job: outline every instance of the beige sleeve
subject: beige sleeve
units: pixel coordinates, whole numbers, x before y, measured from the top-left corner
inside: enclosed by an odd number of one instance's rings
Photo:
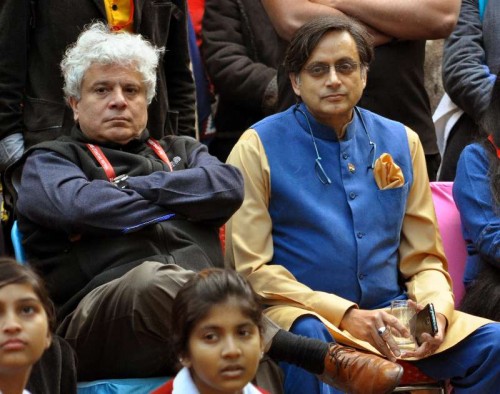
[[[413,184],[409,192],[406,211],[404,218],[399,252],[400,258],[400,270],[406,281],[407,290],[410,298],[424,305],[430,302],[434,303],[436,312],[444,314],[449,321],[454,309],[454,300],[451,285],[451,279],[447,271],[447,263],[437,222],[425,162],[425,157],[421,143],[416,133],[407,127],[409,144],[413,165]]]
[[[318,313],[337,327],[346,311],[356,304],[332,294],[313,290],[297,281],[291,273],[281,264],[269,264],[273,256],[272,222],[268,210],[271,192],[270,187],[270,170],[264,148],[256,132],[251,129],[245,132],[236,145],[228,158],[227,162],[239,168],[243,175],[245,184],[245,197],[242,205],[226,225],[226,263],[234,267],[248,278],[255,291],[264,298],[267,305],[287,305]]]

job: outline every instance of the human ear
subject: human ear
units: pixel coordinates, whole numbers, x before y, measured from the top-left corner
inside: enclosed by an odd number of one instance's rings
[[[180,357],[179,356],[179,361],[183,367],[190,368],[192,364],[192,363],[189,356],[185,355]]]
[[[361,79],[363,83],[363,90],[366,86],[367,82],[367,76],[368,68],[364,66],[362,66],[361,69]]]
[[[45,346],[45,349],[47,349],[51,346],[52,342],[52,335],[49,330],[49,332],[47,334]]]
[[[78,105],[79,101],[74,97],[69,97],[68,100],[68,102],[73,111],[73,117],[75,122],[78,122]]]
[[[301,87],[300,75],[295,73],[290,73],[289,76],[294,92],[297,96],[300,96],[300,85]]]

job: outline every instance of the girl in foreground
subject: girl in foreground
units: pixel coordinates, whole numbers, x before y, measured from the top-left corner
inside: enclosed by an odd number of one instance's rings
[[[208,269],[200,272],[181,289],[174,301],[172,331],[175,350],[183,367],[174,379],[157,389],[153,394],[253,394],[267,392],[249,383],[255,376],[263,352],[262,331],[262,310],[258,298],[247,281],[234,271],[218,269]]]
[[[54,321],[54,309],[42,282],[40,278],[30,269],[9,258],[0,258],[0,394],[30,394],[25,389],[33,364],[39,360],[45,350],[50,346],[52,338],[50,329]]]

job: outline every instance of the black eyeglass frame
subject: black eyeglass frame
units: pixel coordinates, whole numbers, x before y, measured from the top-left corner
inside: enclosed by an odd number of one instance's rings
[[[302,69],[312,77],[315,78],[323,78],[330,74],[331,68],[334,68],[337,75],[349,76],[358,70],[363,64],[359,62],[345,60],[338,63],[332,65],[323,63],[314,63]]]

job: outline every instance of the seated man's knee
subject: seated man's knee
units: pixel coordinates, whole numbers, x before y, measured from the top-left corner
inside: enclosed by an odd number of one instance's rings
[[[123,278],[123,286],[126,286],[127,292],[139,302],[154,302],[156,301],[164,303],[166,299],[173,300],[179,290],[194,274],[194,272],[186,270],[181,267],[174,264],[165,264],[153,261],[145,261],[135,268],[129,271]]]
[[[156,274],[163,264],[158,262],[152,261],[145,261],[136,267],[125,274],[122,278],[123,284],[131,294],[140,294],[147,293],[151,288],[156,286],[157,276]]]
[[[298,335],[314,338],[320,338],[325,340],[329,342],[333,340],[330,333],[326,327],[316,316],[307,315],[299,318],[295,321],[290,329],[290,331]]]

